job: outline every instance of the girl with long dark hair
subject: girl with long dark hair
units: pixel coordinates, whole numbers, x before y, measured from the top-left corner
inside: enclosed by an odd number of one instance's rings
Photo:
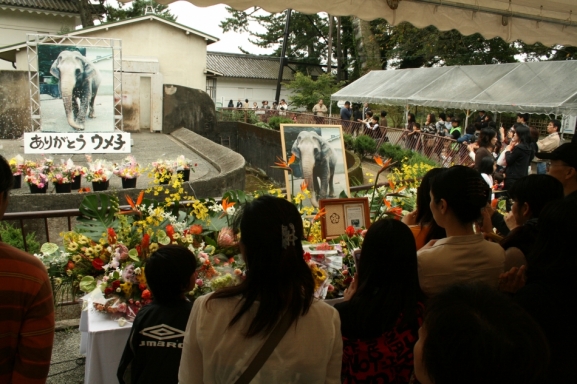
[[[244,206],[235,220],[240,231],[240,249],[246,264],[246,277],[240,285],[221,289],[211,294],[198,298],[194,304],[186,332],[179,375],[179,383],[234,383],[246,369],[278,323],[289,320],[291,326],[251,382],[256,383],[340,383],[342,344],[339,315],[336,310],[323,302],[314,299],[314,280],[310,269],[303,258],[302,241],[304,237],[301,215],[293,204],[284,199],[268,196],[263,196]]]
[[[416,208],[413,212],[409,213],[403,217],[402,222],[408,225],[412,232],[415,238],[417,250],[421,249],[425,244],[434,239],[441,239],[446,237],[446,231],[435,222],[430,206],[431,199],[430,194],[430,190],[431,180],[437,175],[445,170],[442,168],[433,168],[424,175],[420,185],[417,189]]]
[[[413,369],[413,362],[411,351],[417,339],[418,331],[422,321],[423,299],[418,283],[416,249],[412,234],[405,224],[391,219],[382,219],[372,224],[366,234],[358,264],[358,271],[354,282],[345,295],[346,301],[335,306],[340,315],[344,347],[342,369],[343,383],[375,382],[400,383],[408,383]]]

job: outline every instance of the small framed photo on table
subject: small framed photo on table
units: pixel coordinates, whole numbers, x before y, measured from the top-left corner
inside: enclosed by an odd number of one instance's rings
[[[319,202],[319,208],[322,209],[324,208],[326,213],[321,219],[321,225],[322,237],[325,239],[332,239],[340,236],[345,233],[347,227],[352,226],[355,230],[363,228],[368,228],[370,225],[369,203],[368,198],[327,199],[321,199]]]

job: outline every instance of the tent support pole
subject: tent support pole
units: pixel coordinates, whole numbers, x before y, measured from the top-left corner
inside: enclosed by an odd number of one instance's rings
[[[465,130],[467,126],[468,128],[468,122],[470,115],[470,111],[471,110],[467,109],[466,114],[466,118],[464,128],[465,126]]]

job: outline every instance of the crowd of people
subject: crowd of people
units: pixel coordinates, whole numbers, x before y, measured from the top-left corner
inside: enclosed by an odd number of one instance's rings
[[[280,102],[274,101],[271,106],[267,100],[263,100],[260,107],[256,101],[255,101],[250,104],[249,99],[242,100],[238,99],[236,105],[231,98],[227,106],[229,108],[243,109],[262,110],[275,110],[280,112],[284,112],[288,111],[289,107],[285,99],[281,99]]]
[[[315,283],[303,255],[304,230],[301,215],[290,201],[264,195],[245,205],[235,216],[234,225],[241,235],[239,247],[246,266],[246,277],[240,285],[222,289],[190,302],[184,296],[194,285],[197,265],[194,255],[187,249],[173,245],[160,248],[151,257],[144,271],[155,301],[137,314],[118,371],[119,383],[408,383],[413,382],[441,384],[464,383],[577,383],[577,338],[570,323],[577,313],[572,300],[577,296],[577,281],[574,276],[577,260],[572,236],[577,224],[577,144],[567,143],[555,148],[532,142],[529,128],[520,123],[504,142],[505,176],[514,175],[506,185],[510,209],[504,216],[492,205],[496,137],[498,133],[481,128],[474,155],[482,158],[474,167],[458,166],[429,170],[417,190],[416,208],[401,220],[379,219],[366,230],[356,272],[342,302],[333,306],[314,298]],[[0,361],[0,382],[45,383],[50,361],[54,320],[49,280],[42,264],[32,256],[0,242],[0,296],[1,324],[0,349],[6,352]],[[173,341],[183,348],[154,348],[142,330],[164,323],[180,336]],[[9,164],[0,158],[0,213],[5,211],[12,180]],[[527,175],[533,157],[547,162],[547,174]],[[432,130],[433,116],[427,125]]]

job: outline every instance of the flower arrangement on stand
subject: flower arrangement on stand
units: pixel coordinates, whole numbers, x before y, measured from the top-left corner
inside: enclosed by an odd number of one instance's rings
[[[108,189],[110,179],[113,174],[113,164],[105,160],[99,159],[93,160],[91,156],[87,155],[88,166],[86,174],[86,179],[88,182],[92,182],[94,191],[104,190]]]
[[[25,174],[24,180],[29,186],[31,193],[46,193],[48,185],[48,177],[47,175],[51,166],[52,166],[53,160],[48,158],[37,162],[29,160],[24,162],[23,171],[24,176]]]
[[[52,164],[49,169],[48,178],[55,186],[57,193],[67,193],[71,192],[71,188],[76,172],[76,168],[70,159],[67,161],[62,160],[60,164]]]
[[[22,156],[21,155],[17,155],[9,160],[9,164],[11,169],[11,171],[14,177],[14,183],[13,187],[14,189],[21,188],[22,175],[24,167],[24,160]]]
[[[136,161],[135,156],[130,155],[125,158],[123,162],[119,164],[115,164],[114,174],[118,176],[122,179],[123,188],[135,188],[137,178],[142,174],[142,169]]]
[[[164,160],[160,159],[155,162],[151,162],[152,168],[152,172],[149,176],[154,179],[154,184],[169,184],[173,174],[175,172],[176,166],[175,162],[170,160]]]
[[[183,182],[188,182],[190,177],[190,171],[194,172],[194,168],[197,164],[194,163],[191,159],[187,159],[184,155],[181,155],[176,158],[175,163],[177,174],[181,177]]]

